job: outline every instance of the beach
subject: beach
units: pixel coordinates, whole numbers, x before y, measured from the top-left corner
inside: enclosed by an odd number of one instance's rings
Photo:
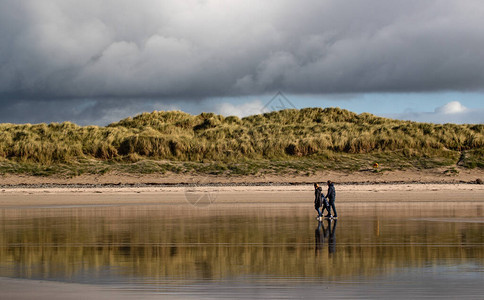
[[[9,223],[4,224],[6,244],[2,253],[4,268],[0,283],[1,294],[9,299],[30,299],[34,296],[39,299],[138,299],[141,295],[148,300],[161,295],[167,299],[234,297],[263,297],[276,297],[305,295],[310,298],[321,292],[322,285],[311,281],[313,277],[326,278],[323,285],[331,297],[354,298],[363,293],[375,297],[392,295],[396,299],[406,299],[409,291],[417,299],[429,290],[449,299],[464,291],[471,298],[478,285],[471,285],[470,292],[464,288],[466,282],[455,285],[460,279],[421,275],[419,260],[432,261],[435,256],[451,261],[455,253],[453,242],[443,243],[440,237],[410,246],[394,242],[393,238],[411,239],[423,233],[412,224],[429,224],[438,228],[430,237],[451,225],[475,235],[484,222],[484,185],[469,183],[341,183],[336,185],[336,201],[340,216],[338,245],[329,244],[329,252],[322,262],[313,261],[314,213],[313,205],[314,191],[312,183],[297,183],[229,184],[120,184],[44,184],[3,186],[0,190],[0,210]],[[388,258],[388,273],[372,263],[365,268],[370,274],[365,284],[352,281],[361,268],[359,259],[354,254],[369,250],[369,257],[380,257],[375,251],[386,251],[387,255],[400,254]],[[109,283],[101,271],[105,268],[116,269],[122,267],[132,271],[143,284],[139,286],[117,275]],[[25,254],[20,257],[26,270],[39,273],[16,275],[11,270],[11,256],[21,246]],[[269,251],[272,264],[242,263],[248,271],[238,268],[239,258],[249,254],[253,259]],[[411,263],[416,273],[407,279],[408,285],[395,284],[404,274],[393,275],[401,259],[402,266]],[[481,256],[482,247],[478,239],[460,241],[473,255],[468,259]],[[326,274],[326,266],[333,258],[332,251],[339,253],[339,257],[348,257],[349,262],[339,262],[346,268],[336,267]],[[205,237],[195,243],[172,240],[198,234],[201,229]],[[300,242],[292,241],[292,223],[298,226],[297,231],[307,236]],[[246,279],[244,273],[252,276],[268,272],[274,279]],[[37,271],[37,260],[44,261],[40,253],[47,256],[48,269]],[[198,270],[200,258],[214,279],[209,279]],[[291,276],[303,276],[305,284],[291,283]],[[289,272],[281,262],[296,258]],[[259,235],[242,240],[233,238],[260,231]],[[226,271],[243,277],[232,282]],[[357,226],[368,233],[354,233],[350,226]],[[27,240],[16,240],[20,231],[25,232]],[[365,237],[369,234],[377,239],[369,244]],[[400,220],[399,226],[393,228],[393,219]],[[180,282],[171,282],[170,278],[180,276]],[[183,259],[172,257],[174,249]],[[343,272],[337,278],[331,277],[333,272]],[[389,236],[386,242],[377,241],[382,237]],[[305,267],[301,270],[299,261],[305,261]],[[126,266],[125,259],[136,262]],[[79,276],[83,272],[94,278]],[[168,275],[158,273],[165,268]],[[144,249],[140,254],[132,249]],[[287,249],[298,249],[295,254]],[[368,291],[368,286],[373,286],[373,292]],[[41,226],[34,225],[42,219]],[[234,254],[235,248],[242,254]],[[90,268],[80,267],[86,263]],[[87,238],[83,243],[78,238]],[[432,285],[440,287],[438,292]],[[285,222],[275,220],[281,217]],[[134,236],[138,237],[127,243]]]
[[[121,186],[54,186],[35,186],[31,187],[21,186],[5,187],[0,190],[0,207],[52,205],[75,205],[118,204],[178,204],[187,202],[187,194],[196,193],[211,195],[214,199],[210,200],[220,204],[227,203],[247,204],[254,203],[272,203],[276,202],[287,203],[312,203],[314,191],[311,184],[291,185],[275,185],[197,186]],[[337,185],[337,203],[403,202],[458,202],[462,197],[468,201],[484,201],[484,185],[474,184],[426,184],[403,183],[399,184],[345,184]]]

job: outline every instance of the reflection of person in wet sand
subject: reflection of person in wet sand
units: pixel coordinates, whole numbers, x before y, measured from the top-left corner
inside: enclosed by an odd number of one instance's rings
[[[327,226],[325,227],[323,222],[319,221],[316,229],[315,230],[315,255],[317,256],[323,247],[326,239],[328,239],[328,250],[329,254],[335,253],[336,247],[336,238],[335,234],[337,222],[336,220],[327,219]]]
[[[327,232],[321,221],[320,222],[319,220],[318,225],[315,231],[315,251],[316,257],[323,247],[325,238],[327,237]]]
[[[328,252],[331,254],[335,252],[336,248],[336,238],[335,234],[337,222],[337,220],[328,220],[328,228],[327,230],[329,234],[328,247]]]

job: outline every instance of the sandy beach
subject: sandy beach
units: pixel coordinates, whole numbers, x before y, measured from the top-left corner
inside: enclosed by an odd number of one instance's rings
[[[233,177],[211,176],[199,176],[175,174],[151,174],[147,175],[121,174],[85,175],[69,178],[14,175],[0,175],[0,206],[64,205],[115,204],[130,203],[134,204],[177,203],[185,203],[191,194],[206,194],[210,201],[246,203],[271,203],[276,201],[303,202],[312,201],[313,193],[312,183],[321,181],[324,191],[325,187],[324,181],[331,179],[336,185],[338,202],[358,202],[363,203],[377,201],[393,202],[398,201],[429,201],[450,202],[462,199],[469,201],[484,201],[484,184],[479,184],[484,176],[484,170],[476,169],[461,169],[457,175],[449,175],[442,170],[433,169],[425,171],[400,171],[382,172],[362,171],[353,173],[323,172],[309,176],[237,176]]]
[[[424,173],[396,172],[380,174],[347,174],[327,173],[309,177],[240,177],[236,178],[179,176],[126,175],[81,176],[73,178],[64,178],[13,176],[9,175],[0,177],[0,209],[7,210],[11,209],[62,208],[117,206],[122,207],[165,204],[169,207],[181,205],[187,207],[189,213],[204,214],[210,211],[205,209],[207,204],[216,203],[215,207],[221,208],[236,205],[241,208],[266,207],[273,207],[279,203],[290,204],[306,208],[312,212],[313,191],[312,182],[325,180],[331,178],[336,182],[337,204],[343,211],[353,207],[361,207],[385,206],[385,212],[399,216],[411,214],[411,211],[401,211],[403,202],[415,202],[427,209],[435,206],[442,207],[453,202],[464,201],[463,213],[455,212],[454,221],[468,222],[469,218],[463,218],[467,209],[475,209],[475,202],[484,203],[484,185],[475,183],[477,178],[484,178],[481,171],[469,171],[461,172],[459,176],[450,176],[435,172]],[[111,286],[37,280],[6,278],[0,278],[0,291],[5,299],[83,299],[87,298],[100,299],[137,299],[140,294],[127,292]],[[362,286],[355,285],[351,290],[341,289],[336,284],[331,291],[332,297],[352,297],[362,292]],[[159,299],[159,294],[142,294],[145,299]],[[182,297],[164,294],[163,299],[187,298],[187,294]],[[294,288],[284,292],[291,293],[295,296],[303,291]],[[474,223],[481,222],[482,207],[478,216],[471,219]],[[402,291],[395,299],[405,299],[406,294]],[[304,293],[317,293],[318,288],[314,287]],[[215,287],[207,292],[217,292],[220,287]],[[206,202],[198,206],[199,198]],[[396,291],[400,288],[392,285],[391,289]],[[236,286],[231,286],[229,290],[233,290]],[[375,291],[379,285],[375,283]]]
[[[261,185],[142,185],[138,186],[122,185],[118,186],[108,185],[35,185],[29,186],[21,185],[5,186],[0,189],[0,209],[5,212],[12,211],[20,212],[25,210],[42,212],[44,208],[50,209],[63,208],[118,207],[130,211],[132,207],[151,205],[158,207],[182,207],[183,214],[209,215],[211,211],[204,206],[198,207],[191,197],[207,199],[217,204],[213,207],[219,209],[233,208],[235,203],[240,209],[265,209],[271,211],[274,206],[280,203],[288,204],[292,207],[302,207],[313,213],[312,203],[314,195],[312,184],[280,184]],[[479,225],[482,221],[482,207],[480,203],[484,203],[484,185],[467,183],[364,183],[354,184],[342,183],[336,185],[337,195],[337,205],[343,210],[376,208],[384,211],[387,216],[392,215],[418,218],[405,202],[416,202],[425,211],[436,207],[442,210],[448,205],[455,207],[455,202],[463,201],[453,216],[453,222],[471,222]],[[0,277],[0,290],[3,298],[20,300],[36,298],[41,299],[138,299],[141,295],[135,291],[123,290],[121,286],[116,286],[10,278]],[[368,284],[341,288],[339,284],[334,284],[326,296],[354,298],[369,291]],[[290,295],[296,297],[302,293],[312,295],[319,292],[320,286],[309,286],[309,289],[295,286],[282,291],[278,294],[280,287],[276,289],[267,289],[268,296],[280,297]],[[416,287],[410,284],[403,288],[398,284],[394,285],[387,282],[384,286],[395,294],[395,299],[407,299],[407,291]],[[238,293],[260,297],[259,286],[249,286],[248,290],[237,285],[229,285],[221,287],[233,293],[235,288]],[[443,283],[438,283],[451,299],[463,291],[448,287]],[[205,295],[207,299],[215,298],[215,293],[220,292],[220,285],[207,286],[203,293],[214,293],[213,296]],[[189,298],[186,293],[182,296],[162,294],[163,299],[184,299]],[[379,289],[382,285],[376,280],[370,283],[377,299]],[[159,299],[160,295],[155,292],[142,294],[143,299]],[[185,292],[190,294],[190,286],[186,285]],[[469,211],[475,215],[468,219]],[[424,216],[434,216],[430,213]],[[430,218],[435,221],[440,219]]]
[[[18,175],[0,175],[0,206],[49,205],[119,204],[126,203],[176,203],[185,202],[190,193],[205,193],[219,203],[227,202],[248,203],[246,202],[269,203],[276,201],[305,202],[311,201],[313,193],[312,183],[325,181],[329,179],[335,182],[338,194],[337,201],[342,202],[403,201],[457,201],[461,198],[467,201],[484,201],[484,185],[480,183],[484,177],[484,170],[476,169],[458,169],[458,174],[450,175],[443,169],[433,169],[422,171],[411,170],[403,171],[374,172],[370,170],[351,173],[323,172],[309,176],[277,176],[273,175],[255,176],[235,176],[231,177],[215,176],[199,176],[187,174],[122,174],[84,175],[69,178],[52,176],[47,177]]]
[[[216,202],[220,204],[227,203],[249,204],[254,203],[303,203],[312,201],[313,193],[313,188],[311,184],[292,185],[275,185],[235,186],[141,186],[137,187],[127,186],[118,187],[114,186],[40,187],[27,187],[23,186],[5,187],[0,190],[0,207],[36,206],[41,205],[102,205],[125,204],[186,204],[191,195],[197,195],[210,197],[212,202]],[[484,185],[474,184],[427,184],[403,183],[401,184],[344,184],[336,185],[337,193],[337,201],[341,203],[402,202],[455,202],[460,200],[484,202]]]

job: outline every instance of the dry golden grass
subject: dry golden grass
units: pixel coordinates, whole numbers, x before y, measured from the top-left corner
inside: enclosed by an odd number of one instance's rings
[[[433,162],[429,166],[457,164],[471,168],[484,168],[484,125],[429,124],[383,118],[364,113],[359,115],[339,108],[307,108],[299,110],[292,109],[251,116],[242,119],[233,116],[225,117],[211,113],[203,113],[196,116],[177,111],[146,113],[111,124],[105,127],[93,126],[82,127],[69,122],[31,125],[0,124],[0,163],[35,164],[47,165],[74,164],[84,160],[97,160],[103,162],[115,162],[132,163],[144,160],[183,162],[214,162],[226,164],[243,163],[249,161],[285,161],[312,160],[333,162],[342,157],[367,155],[372,158],[417,162],[424,165],[426,160]]]

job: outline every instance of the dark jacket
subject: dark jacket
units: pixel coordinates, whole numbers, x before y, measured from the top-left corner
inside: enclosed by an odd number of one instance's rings
[[[325,196],[330,200],[328,201],[333,202],[335,199],[335,190],[334,185],[332,182],[328,187],[327,195]]]
[[[315,207],[319,207],[321,206],[322,194],[322,189],[321,187],[317,187],[319,188],[315,189],[315,199],[314,201]]]

